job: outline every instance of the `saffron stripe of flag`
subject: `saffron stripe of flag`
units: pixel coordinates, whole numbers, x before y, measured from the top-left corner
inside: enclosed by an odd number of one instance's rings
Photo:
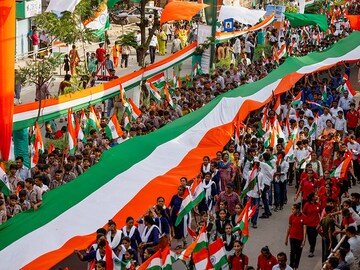
[[[161,100],[161,98],[160,94],[156,88],[152,83],[149,83],[149,87],[148,88],[150,92],[150,94],[157,102]]]
[[[209,253],[208,249],[204,247],[200,251],[192,253],[192,259],[194,263],[195,267],[196,270],[202,270],[211,269],[211,263],[209,260]]]
[[[281,109],[280,96],[278,96],[277,95],[275,104],[273,108],[273,109],[277,115],[280,115],[281,111]]]
[[[121,83],[120,85],[120,95],[121,101],[124,107],[125,106],[126,107],[130,105],[128,104],[125,91]]]
[[[52,153],[55,149],[55,148],[52,142],[50,141],[49,147],[48,150],[48,154]]]

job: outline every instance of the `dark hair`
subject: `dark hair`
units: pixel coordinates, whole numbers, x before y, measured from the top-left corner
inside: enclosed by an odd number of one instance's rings
[[[27,182],[33,185],[34,185],[34,179],[30,178],[25,179],[25,182]]]
[[[20,189],[19,196],[20,197],[27,196],[27,194],[26,190],[22,189],[21,191]]]
[[[292,205],[294,206],[293,207],[298,210],[300,211],[301,209],[301,203],[296,203]]]
[[[356,230],[354,226],[349,226],[346,228],[346,232],[350,233],[351,234],[356,234]]]
[[[10,170],[13,169],[17,169],[17,168],[16,164],[10,164],[9,170],[10,168]]]
[[[134,218],[130,216],[126,218],[126,223],[127,223],[132,220],[134,220]]]
[[[237,243],[241,245],[239,246],[243,246],[244,245],[242,241],[238,240],[234,240],[234,244]]]
[[[336,268],[338,266],[339,262],[338,258],[334,257],[336,256],[332,256],[328,259],[328,263],[334,268]]]
[[[146,222],[152,225],[154,224],[154,221],[152,217],[147,215],[147,216],[144,217],[144,222]]]
[[[277,255],[277,257],[284,257],[285,260],[287,260],[287,256],[286,253],[282,252],[279,252]]]
[[[150,247],[148,247],[144,250],[146,250],[151,257],[154,253],[155,255],[155,251],[154,248]]]
[[[106,235],[102,233],[97,233],[96,238],[96,240],[98,240],[102,237]]]
[[[108,222],[108,226],[115,225],[116,227],[116,223],[112,220],[109,220]]]
[[[106,261],[100,260],[96,262],[96,264],[100,264],[100,266],[105,268],[106,266]]]
[[[107,234],[107,230],[104,228],[100,228],[98,229],[97,229],[96,233],[99,234],[103,234],[105,236]]]
[[[21,160],[23,163],[24,159],[22,156],[21,156],[17,156],[15,160]]]
[[[124,240],[128,242],[131,242],[131,239],[127,236],[123,236],[125,237],[122,237],[121,241],[125,241]]]
[[[106,240],[102,239],[102,241],[101,239],[98,245],[98,247],[100,247],[101,248],[106,246]]]
[[[131,256],[135,256],[135,253],[133,249],[129,249],[125,251],[128,252]],[[124,236],[124,238],[125,238],[125,237]]]
[[[316,193],[312,192],[307,196],[307,199],[309,202],[312,201],[312,200],[315,196],[315,194]]]

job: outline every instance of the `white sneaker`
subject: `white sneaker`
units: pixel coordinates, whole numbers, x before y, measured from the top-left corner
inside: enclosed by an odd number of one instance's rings
[[[22,102],[19,98],[18,100],[18,104],[22,104]]]

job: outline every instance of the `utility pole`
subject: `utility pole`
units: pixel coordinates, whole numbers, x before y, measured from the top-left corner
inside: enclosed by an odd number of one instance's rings
[[[217,0],[212,0],[212,4],[211,21],[212,30],[211,35],[215,38],[216,33],[217,13]],[[213,64],[214,57],[215,51],[215,43],[212,43],[210,49],[210,69],[212,68]]]

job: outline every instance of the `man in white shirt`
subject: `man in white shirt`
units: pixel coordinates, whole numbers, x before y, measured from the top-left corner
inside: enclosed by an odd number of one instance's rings
[[[344,113],[345,116],[350,109],[350,105],[351,103],[355,103],[354,99],[349,97],[349,92],[346,90],[344,90],[343,95],[340,99],[339,102],[339,106],[343,109]]]
[[[151,65],[152,64],[155,62],[155,57],[156,49],[158,45],[158,43],[156,35],[154,34],[151,39],[150,43],[149,44],[150,61]]]
[[[336,100],[335,99],[332,103],[333,106],[330,108],[330,112],[332,116],[334,121],[335,121],[335,119],[338,115],[338,111],[343,111],[343,109],[342,108],[338,106],[338,101]]]
[[[341,138],[343,139],[345,134],[347,134],[347,121],[344,119],[343,112],[342,110],[339,110],[336,117],[335,118],[335,127],[334,127],[336,131],[340,134]]]
[[[260,162],[260,168],[262,173],[264,177],[264,188],[261,197],[263,204],[264,208],[264,212],[260,218],[269,218],[269,216],[271,216],[269,205],[268,193],[270,189],[272,184],[272,180],[275,172],[275,168],[273,167],[271,162],[270,159],[270,154],[268,153],[264,153],[263,156],[264,162]]]
[[[241,42],[239,37],[237,37],[233,46],[234,53],[235,55],[235,59],[237,63],[240,57],[241,49]]]
[[[359,237],[356,233],[356,230],[354,226],[348,226],[346,229],[346,235],[349,239],[348,238],[348,242],[350,245],[350,249],[354,256],[354,265],[357,266],[359,265],[360,259],[360,235]]]
[[[273,266],[272,270],[292,270],[294,269],[287,265],[287,255],[283,252],[281,252],[277,254],[278,265]]]
[[[320,116],[318,120],[318,128],[321,130],[326,127],[326,122],[327,120],[331,120],[332,124],[333,122],[333,118],[331,114],[330,115],[330,110],[328,106],[326,106],[324,107],[324,111],[323,115]]]
[[[294,153],[294,157],[296,169],[296,189],[299,185],[300,177],[302,171],[300,167],[301,165],[309,155],[309,154],[308,150],[304,149],[304,146],[301,140],[296,143],[297,147],[297,149],[295,149]]]

